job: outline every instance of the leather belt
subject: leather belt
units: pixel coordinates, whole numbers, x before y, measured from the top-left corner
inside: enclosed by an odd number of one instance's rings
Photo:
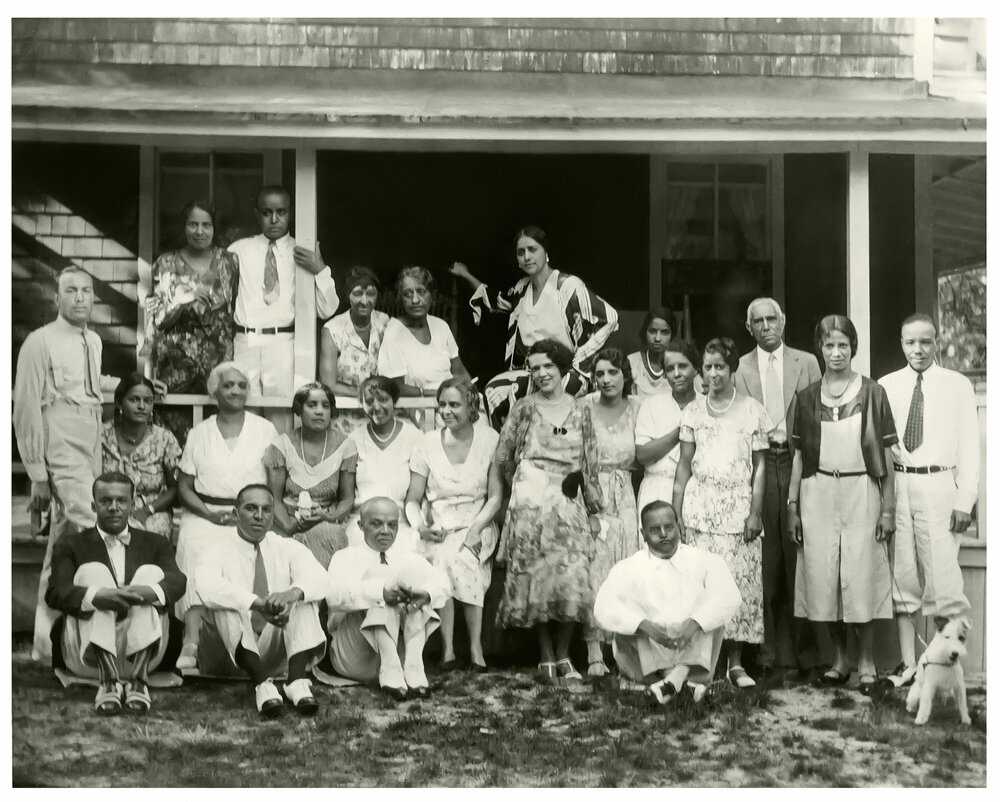
[[[867,475],[867,471],[837,471],[839,470],[829,471],[821,469],[817,469],[818,473],[836,478],[843,478]]]
[[[939,466],[935,465],[915,467],[911,466],[904,466],[894,462],[894,468],[898,471],[909,474],[919,474],[923,475],[936,473],[953,470],[952,467]]]
[[[239,330],[246,334],[271,335],[281,333],[291,333],[295,331],[294,323],[289,325],[278,327],[258,327],[256,328],[244,326],[238,326]]]
[[[233,498],[224,498],[211,496],[196,492],[197,497],[206,504],[225,506],[235,506],[237,501]]]

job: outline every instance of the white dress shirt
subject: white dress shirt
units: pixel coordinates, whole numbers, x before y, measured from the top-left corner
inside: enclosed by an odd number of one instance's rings
[[[97,527],[97,531],[104,542],[118,587],[122,587],[125,583],[126,547],[121,539],[122,535],[132,536],[127,526],[119,535],[109,534]],[[93,599],[101,588],[97,586],[90,586],[85,594],[81,603],[81,611],[86,612],[94,611]],[[159,605],[165,605],[165,596],[159,584],[149,585],[157,597]]]
[[[739,609],[742,599],[731,573],[720,556],[680,543],[670,560],[653,556],[646,547],[614,565],[595,597],[594,615],[598,625],[605,630],[624,635],[633,635],[644,618],[667,627],[679,625],[689,618],[697,622],[706,633],[724,626]]]
[[[407,545],[397,540],[389,550],[385,552],[387,564],[381,564],[380,552],[370,547],[366,543],[340,550],[333,555],[328,571],[328,591],[326,599],[331,612],[350,612],[385,606],[383,593],[386,583],[405,575],[411,586],[416,585],[430,594],[430,607],[437,610],[447,602],[450,585],[445,575]]]
[[[234,527],[231,531],[217,538],[217,542],[206,550],[203,561],[196,570],[195,585],[202,600],[209,609],[249,610],[257,597],[253,591],[256,560],[256,549],[253,543],[241,538]],[[281,592],[296,586],[304,593],[303,602],[319,602],[327,593],[327,574],[307,547],[292,539],[268,532],[260,543],[270,592]]]
[[[262,234],[232,242],[228,250],[237,255],[239,262],[239,284],[234,317],[237,326],[245,326],[253,328],[272,327],[284,327],[293,324],[295,316],[295,288],[296,266],[294,260],[295,240],[287,234],[274,242],[280,294],[273,304],[265,304],[263,288],[265,260],[270,240]],[[317,316],[326,319],[335,314],[339,305],[339,300],[330,268],[325,266],[315,277]]]
[[[899,442],[892,447],[893,459],[901,465],[915,467],[938,466],[955,468],[956,495],[953,508],[969,514],[977,499],[980,467],[980,435],[978,425],[978,412],[974,389],[970,381],[962,374],[933,364],[923,372],[922,392],[924,397],[923,436],[921,445],[911,454],[904,445],[902,434],[905,430],[917,374],[909,365],[878,380],[886,391],[897,430],[900,434]]]
[[[771,355],[775,357],[775,368],[777,375],[779,388],[783,388],[780,403],[782,410],[786,409],[783,396],[784,380],[783,370],[784,360],[784,346],[782,342],[773,352],[767,352],[759,346],[756,347],[759,374],[762,391],[762,403],[765,409],[768,410],[767,372]],[[788,438],[785,415],[781,415],[776,426],[769,433],[769,439],[779,442],[787,442]]]

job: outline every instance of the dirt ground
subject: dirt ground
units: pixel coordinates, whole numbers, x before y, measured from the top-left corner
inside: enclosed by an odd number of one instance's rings
[[[508,669],[483,675],[456,673],[432,678],[433,698],[396,705],[364,687],[334,689],[316,685],[323,707],[314,719],[300,719],[290,711],[278,722],[263,722],[254,711],[249,683],[187,680],[183,688],[155,691],[153,712],[146,718],[99,719],[92,713],[92,689],[62,689],[48,669],[15,652],[12,668],[13,777],[15,785],[82,786],[472,786],[657,787],[690,786],[744,787],[779,786],[986,786],[985,690],[969,692],[974,725],[962,728],[953,705],[939,705],[927,727],[916,727],[904,709],[902,692],[874,702],[853,690],[831,690],[787,683],[762,684],[752,691],[739,693],[720,683],[700,706],[683,696],[670,708],[651,707],[642,695],[621,690],[610,680],[576,689],[538,686],[529,669]]]

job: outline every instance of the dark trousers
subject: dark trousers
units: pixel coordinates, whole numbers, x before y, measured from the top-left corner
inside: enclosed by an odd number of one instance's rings
[[[787,448],[770,448],[765,458],[766,485],[763,508],[762,581],[763,588],[764,642],[761,653],[761,662],[766,665],[806,668],[819,664],[819,657],[813,628],[807,620],[794,618],[795,581],[797,548],[787,534],[787,502],[792,460]]]

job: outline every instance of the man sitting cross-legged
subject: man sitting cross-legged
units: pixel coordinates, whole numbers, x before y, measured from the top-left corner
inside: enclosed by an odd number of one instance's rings
[[[642,509],[640,516],[647,548],[617,563],[597,593],[594,614],[599,626],[614,633],[613,650],[619,669],[626,678],[645,683],[650,693],[661,705],[671,701],[688,679],[709,681],[714,673],[722,641],[722,627],[740,607],[741,595],[727,566],[718,556],[681,543],[676,515],[672,505],[664,501],[653,501]],[[704,686],[693,685],[695,701],[704,695]]]
[[[236,529],[218,539],[196,571],[196,587],[208,613],[200,636],[198,666],[204,674],[227,674],[235,667],[246,673],[254,684],[257,710],[269,719],[281,715],[284,706],[272,678],[288,672],[283,694],[301,715],[314,715],[319,707],[306,673],[324,656],[325,638],[319,619],[318,604],[327,591],[327,575],[307,547],[272,532],[274,497],[265,485],[252,484],[243,488],[236,497]]]
[[[95,704],[98,715],[111,716],[121,714],[123,702],[129,711],[143,716],[151,707],[147,675],[159,665],[167,646],[168,627],[166,611],[184,592],[187,578],[177,569],[173,549],[168,540],[159,535],[127,526],[134,495],[134,483],[124,473],[107,472],[98,477],[92,485],[92,507],[96,514],[96,526],[64,537],[53,547],[52,578],[45,595],[45,602],[63,614],[52,629],[53,664],[79,676],[100,678]]]
[[[447,602],[448,582],[443,573],[403,544],[394,547],[399,526],[399,507],[389,498],[377,497],[364,502],[360,511],[360,526],[364,535],[364,544],[337,551],[329,566],[330,589],[328,594],[331,665],[342,676],[365,682],[377,679],[383,693],[400,702],[408,696],[427,698],[429,691],[423,661],[423,651],[427,638],[439,625],[438,609]]]

